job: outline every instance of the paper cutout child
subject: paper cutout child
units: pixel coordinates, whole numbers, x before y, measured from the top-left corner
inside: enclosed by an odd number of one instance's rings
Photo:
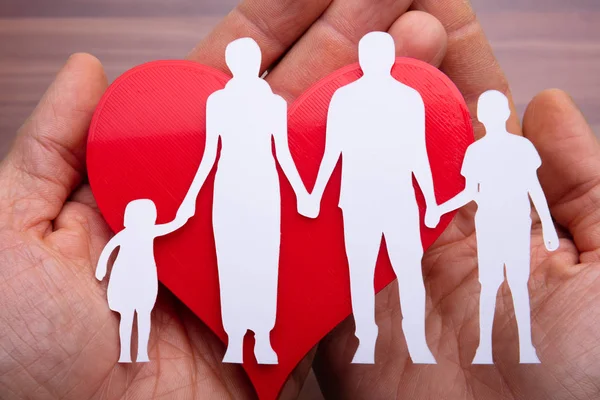
[[[528,283],[530,273],[531,199],[541,219],[545,246],[550,251],[556,250],[560,244],[549,210],[548,205],[537,176],[537,170],[541,165],[540,157],[530,140],[507,132],[506,125],[511,113],[508,100],[505,95],[497,91],[489,91],[481,95],[478,105],[478,119],[486,127],[486,135],[467,148],[461,172],[467,181],[463,192],[439,207],[439,213],[432,213],[426,223],[432,227],[439,221],[439,216],[457,209],[474,200],[478,206],[475,218],[479,265],[479,279],[481,284],[480,305],[480,341],[473,364],[492,364],[492,332],[497,292],[504,279],[504,268],[512,295],[518,327],[521,363],[540,363],[532,343]]]
[[[425,197],[428,208],[436,205],[432,176],[426,147],[425,132],[425,107],[422,97],[416,90],[397,81],[390,73],[395,61],[395,46],[392,36],[382,32],[373,32],[364,36],[359,44],[359,60],[364,76],[352,83],[337,90],[332,98],[328,114],[325,153],[311,198],[312,204],[303,205],[302,214],[313,217],[319,214],[319,204],[328,181],[340,158],[342,159],[342,178],[339,205],[343,213],[345,245],[350,271],[352,306],[359,345],[352,363],[374,363],[375,347],[378,331],[374,315],[374,271],[382,240],[385,236],[389,256],[398,279],[403,320],[402,324],[410,355],[414,363],[437,363],[426,343],[425,320],[425,293],[421,265],[423,250],[420,235],[419,211],[412,179],[414,175]]]
[[[270,332],[275,326],[276,314],[281,224],[281,200],[279,178],[272,150],[273,137],[277,160],[301,203],[306,202],[308,195],[294,164],[288,145],[287,118],[287,105],[284,99],[274,94],[266,81],[260,78],[261,52],[256,42],[248,37],[231,42],[226,48],[226,62],[233,76],[224,89],[213,93],[207,101],[206,144],[203,157],[184,204],[195,204],[198,194],[215,162],[219,138],[222,146],[215,177],[212,214],[220,287],[222,322],[228,337],[228,346],[223,362],[243,363],[243,339],[249,329],[255,332],[255,356],[259,364],[278,364],[278,359],[270,340]]]
[[[121,346],[119,362],[126,363],[131,362],[130,345],[134,313],[137,314],[138,332],[138,347],[137,362],[149,362],[148,351],[148,345],[151,323],[151,312],[156,301],[158,286],[157,270],[154,255],[154,238],[168,234],[182,227],[193,214],[193,208],[189,206],[180,209],[175,220],[165,224],[156,224],[157,212],[154,202],[148,199],[132,200],[126,207],[124,218],[124,229],[115,235],[107,244],[103,250],[99,259],[96,271],[96,278],[101,281],[105,277],[110,256],[118,248],[120,249],[113,265],[107,292],[107,296],[110,309],[121,314],[119,334]]]

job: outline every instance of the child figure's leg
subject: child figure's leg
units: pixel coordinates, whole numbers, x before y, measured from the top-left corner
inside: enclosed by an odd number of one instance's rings
[[[131,348],[130,350],[132,328],[133,322],[134,311],[121,312],[120,315],[121,315],[119,332],[120,336],[120,354],[119,363],[131,363]]]
[[[149,362],[148,347],[149,337],[151,326],[151,311],[147,310],[137,310],[138,344],[138,352],[136,362]]]
[[[513,299],[516,320],[517,320],[520,347],[520,363],[541,363],[532,342],[531,322],[530,299],[528,288],[528,283],[530,275],[530,252],[531,222],[527,219],[518,230],[514,231],[511,256],[507,261],[506,267],[507,277]]]
[[[490,228],[484,222],[491,222],[488,220],[478,221],[476,216],[478,267],[479,280],[481,287],[479,309],[479,321],[480,337],[479,344],[472,364],[493,364],[492,343],[492,339],[493,325],[498,291],[504,280],[504,268],[503,253],[497,249],[502,245],[496,241],[493,235],[486,234]]]
[[[489,270],[499,270],[503,273],[503,266],[502,262],[497,262],[480,258],[479,265],[479,278],[481,286],[479,310],[479,315],[480,335],[479,344],[474,358],[472,364],[493,364],[492,345],[492,338],[493,324],[495,312],[497,295],[499,288],[503,281],[499,279],[492,279],[485,276],[485,271],[482,275],[482,271]]]

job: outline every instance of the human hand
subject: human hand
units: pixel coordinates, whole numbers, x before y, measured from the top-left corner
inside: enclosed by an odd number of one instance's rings
[[[432,229],[436,228],[440,221],[441,216],[440,211],[440,209],[438,205],[432,205],[427,207],[425,215],[425,224],[428,228]]]
[[[194,393],[210,393],[215,397],[254,398],[255,394],[240,366],[220,362],[225,347],[204,324],[174,297],[161,288],[153,314],[153,327],[150,339],[150,364],[119,365],[118,315],[107,309],[105,285],[99,285],[93,276],[93,269],[111,234],[98,210],[88,185],[83,182],[86,135],[92,113],[107,85],[100,63],[91,56],[77,55],[69,60],[32,116],[21,129],[16,145],[0,167],[0,244],[0,278],[4,285],[0,292],[2,339],[0,352],[0,386],[8,393],[16,393],[20,397],[59,397],[69,399],[91,398],[99,393],[105,398],[166,396],[176,397]],[[405,12],[409,1],[360,0],[349,6],[342,0],[302,0],[291,3],[277,0],[248,0],[243,2],[204,40],[190,53],[189,58],[228,72],[224,60],[224,48],[231,40],[246,35],[254,37],[263,50],[263,69],[272,69],[267,78],[276,93],[291,101],[320,78],[356,59],[356,46],[362,35],[373,30],[388,30],[399,44],[398,55],[440,63],[446,42],[443,28],[436,19],[421,12]],[[297,367],[284,387],[280,399],[296,397],[311,366],[313,352]]]

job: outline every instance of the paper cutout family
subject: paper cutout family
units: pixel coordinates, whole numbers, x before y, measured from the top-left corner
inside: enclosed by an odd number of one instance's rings
[[[521,363],[539,363],[532,341],[528,286],[530,263],[531,199],[541,218],[546,248],[552,251],[558,247],[558,238],[536,172],[542,161],[529,140],[506,132],[510,110],[507,98],[497,90],[484,93],[478,101],[478,119],[486,126],[486,136],[468,147],[461,171],[467,182],[464,191],[442,205],[437,205],[425,138],[425,107],[420,93],[393,78],[390,73],[395,61],[395,44],[389,33],[371,32],[359,42],[359,60],[364,76],[335,92],[328,112],[325,153],[312,194],[305,189],[290,153],[287,135],[287,105],[259,75],[262,54],[256,42],[249,38],[235,40],[226,48],[226,62],[233,76],[225,88],[210,95],[206,108],[206,148],[198,170],[173,222],[156,225],[157,210],[151,199],[133,200],[125,208],[124,229],[111,239],[101,254],[95,277],[103,280],[111,253],[120,248],[112,269],[107,295],[110,308],[121,314],[120,329],[121,353],[119,362],[131,362],[130,345],[134,313],[138,319],[138,362],[147,361],[151,311],[156,301],[158,285],[152,240],[181,228],[195,213],[196,198],[216,160],[218,140],[222,145],[214,184],[213,215],[223,325],[229,339],[223,362],[243,363],[243,339],[248,330],[255,332],[255,354],[258,364],[277,364],[278,359],[269,339],[276,320],[281,204],[279,180],[271,144],[274,137],[276,158],[296,194],[299,213],[310,218],[318,218],[321,199],[336,164],[342,158],[342,181],[339,206],[342,210],[345,245],[350,271],[352,306],[359,345],[352,363],[374,363],[378,329],[374,316],[374,270],[383,236],[398,281],[403,318],[402,327],[413,363],[437,363],[426,342],[425,319],[425,290],[421,267],[423,249],[420,239],[419,211],[412,181],[414,175],[426,201],[425,224],[433,229],[442,216],[474,200],[479,207],[475,218],[481,288],[480,303],[480,343],[473,363],[492,364],[492,326],[497,292],[506,272],[513,298],[519,334]]]

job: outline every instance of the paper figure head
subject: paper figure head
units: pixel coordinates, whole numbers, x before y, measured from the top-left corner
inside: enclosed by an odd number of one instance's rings
[[[390,74],[395,62],[395,44],[391,35],[385,32],[370,32],[363,37],[359,43],[359,62],[363,72],[365,75],[372,74]]]
[[[229,44],[226,49],[226,63],[231,72],[234,77],[251,77],[255,78],[259,76],[262,57],[260,48],[256,42],[250,38],[242,38],[234,41]]]
[[[508,99],[503,93],[495,90],[485,91],[479,98],[477,113],[479,121],[487,127],[505,126],[511,114],[511,111]]]
[[[127,228],[138,227],[142,227],[151,225],[155,225],[157,216],[157,211],[154,201],[147,199],[137,199],[139,200],[134,200],[128,203],[125,210],[124,221],[124,226]]]

